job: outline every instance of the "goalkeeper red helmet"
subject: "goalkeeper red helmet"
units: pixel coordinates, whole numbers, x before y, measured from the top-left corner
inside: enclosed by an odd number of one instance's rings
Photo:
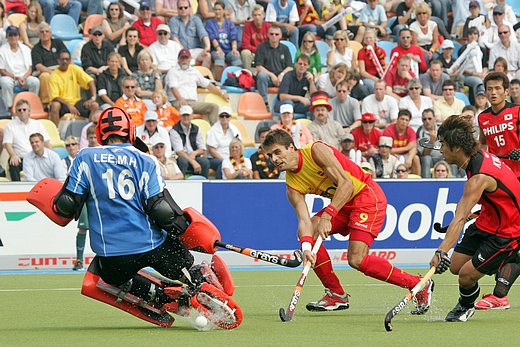
[[[118,107],[110,107],[102,112],[99,118],[96,128],[96,135],[98,143],[102,145],[105,140],[111,135],[118,135],[124,137],[128,137],[130,143],[133,144],[135,140],[136,134],[135,124],[130,116],[122,109]]]

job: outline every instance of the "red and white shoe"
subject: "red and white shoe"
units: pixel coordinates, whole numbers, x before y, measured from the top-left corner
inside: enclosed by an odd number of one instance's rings
[[[416,294],[413,299],[414,305],[415,303],[416,309],[412,311],[411,310],[411,314],[417,315],[421,315],[426,313],[430,307],[434,288],[434,282],[430,279],[426,285],[423,290]]]
[[[507,296],[501,298],[497,297],[492,294],[486,294],[484,295],[483,295],[482,299],[475,303],[475,309],[480,310],[504,309],[508,309],[511,307],[509,302],[507,298]]]
[[[348,309],[349,307],[348,293],[341,295],[332,292],[326,288],[325,291],[326,294],[318,301],[309,303],[306,305],[306,309],[310,311],[332,311]]]

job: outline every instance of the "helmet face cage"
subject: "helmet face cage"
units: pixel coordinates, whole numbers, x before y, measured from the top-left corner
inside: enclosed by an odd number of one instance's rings
[[[96,128],[96,134],[97,140],[100,145],[111,135],[116,135],[128,138],[130,143],[133,144],[135,140],[135,124],[129,115],[122,109],[118,107],[110,107],[101,113]]]

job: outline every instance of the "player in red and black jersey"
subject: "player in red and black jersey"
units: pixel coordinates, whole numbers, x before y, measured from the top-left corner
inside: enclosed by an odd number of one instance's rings
[[[430,263],[437,268],[438,274],[446,271],[449,266],[451,272],[459,275],[459,286],[460,296],[458,304],[446,317],[446,321],[465,321],[473,315],[475,302],[481,292],[477,281],[483,276],[497,273],[500,269],[510,271],[511,267],[516,265],[516,258],[519,247],[520,235],[520,183],[513,171],[497,157],[479,148],[477,141],[473,138],[472,127],[462,117],[455,115],[446,119],[438,130],[438,136],[441,143],[441,151],[448,162],[464,169],[468,177],[462,197],[457,205],[454,218],[449,226],[444,240],[440,245]],[[447,253],[457,240],[466,218],[477,203],[482,206],[480,215],[474,224],[469,227],[455,249],[450,262]],[[499,297],[504,297],[497,293]]]
[[[506,99],[509,86],[509,79],[504,73],[498,72],[492,72],[486,76],[484,82],[486,90],[486,94],[491,106],[479,115],[478,120],[481,131],[480,139],[483,144],[487,144],[489,153],[501,155],[507,155],[514,149],[520,148],[520,105],[509,103]],[[502,160],[515,172],[517,177],[520,177],[520,161],[516,161],[505,159]]]
[[[486,145],[490,153],[501,155],[507,155],[514,149],[520,148],[520,105],[509,103],[506,99],[509,86],[509,79],[504,73],[498,72],[492,72],[486,76],[484,83],[486,91],[486,95],[491,104],[491,106],[479,115],[478,121],[481,132],[480,139],[482,144]],[[506,274],[501,271],[497,274],[497,286],[492,294],[485,294],[482,299],[475,304],[475,308],[484,310],[495,309],[506,309],[510,307],[507,297],[507,293],[514,282],[520,274],[520,265],[517,265],[511,272]],[[515,161],[506,159],[502,159],[513,171],[520,181],[520,161]]]

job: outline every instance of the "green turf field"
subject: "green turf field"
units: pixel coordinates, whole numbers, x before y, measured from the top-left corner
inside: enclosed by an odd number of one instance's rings
[[[226,346],[389,346],[475,346],[516,345],[520,318],[520,286],[514,287],[509,296],[512,306],[510,311],[477,312],[468,323],[446,323],[442,321],[448,311],[455,305],[458,295],[457,278],[449,274],[434,277],[436,284],[432,309],[424,316],[410,316],[407,309],[393,319],[394,331],[389,333],[384,330],[383,322],[384,314],[404,296],[405,290],[367,278],[352,270],[338,270],[341,281],[351,295],[351,306],[348,310],[330,313],[312,313],[305,310],[305,303],[322,296],[323,290],[314,274],[310,273],[292,323],[282,323],[278,316],[278,308],[287,306],[300,271],[285,270],[281,271],[234,271],[233,275],[237,286],[234,297],[244,311],[244,321],[240,327],[230,331],[218,330],[200,332],[178,319],[171,329],[157,327],[107,305],[82,296],[79,289],[82,281],[82,274],[36,275],[0,275],[0,346]],[[487,277],[481,281],[482,293],[492,291],[492,278]],[[425,273],[424,269],[410,271]]]

